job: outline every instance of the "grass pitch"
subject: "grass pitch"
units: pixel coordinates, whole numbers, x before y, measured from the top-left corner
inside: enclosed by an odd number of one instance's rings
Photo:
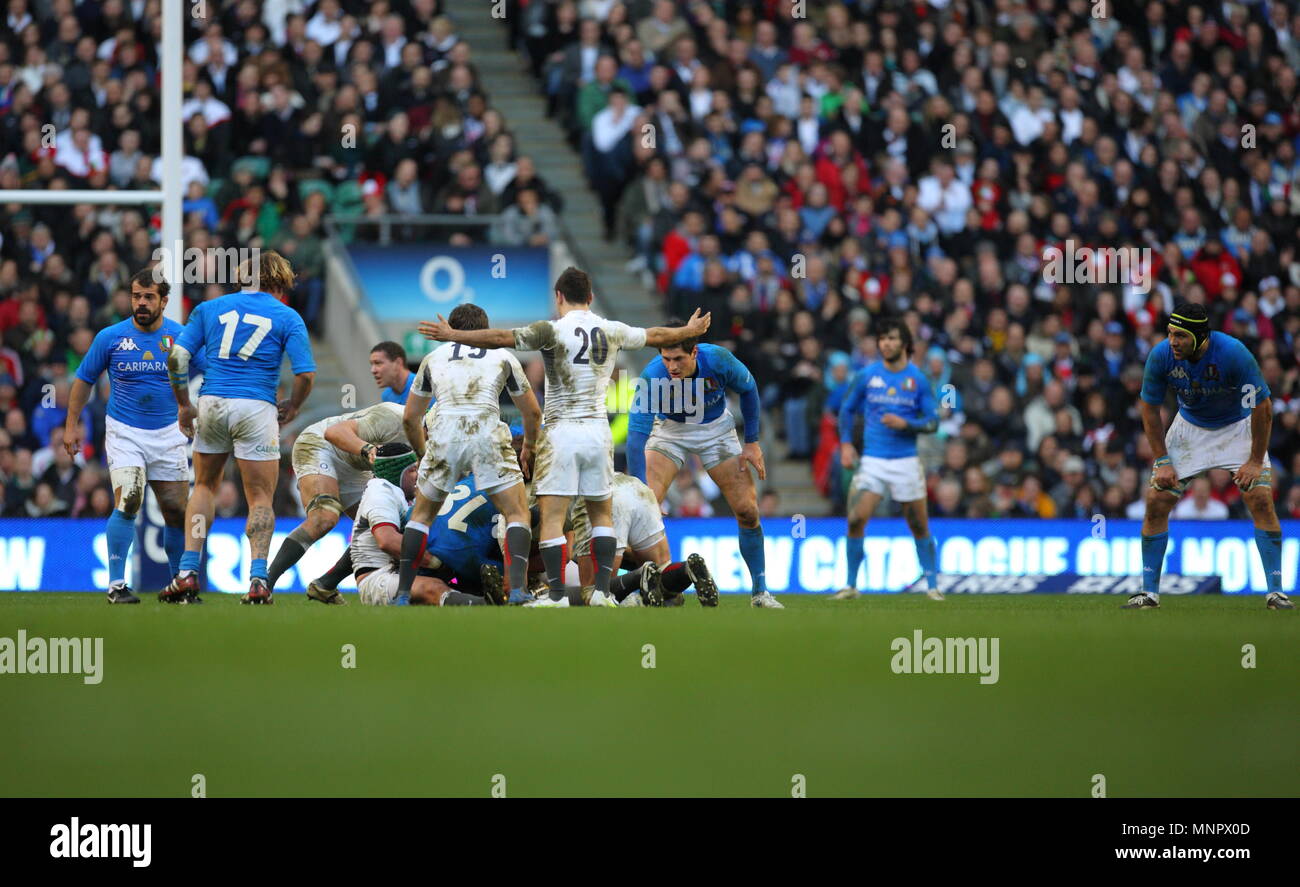
[[[0,796],[189,796],[195,774],[203,774],[208,796],[488,795],[503,779],[506,795],[789,795],[799,773],[809,795],[1088,796],[1099,773],[1110,796],[1294,796],[1300,794],[1291,748],[1300,726],[1300,622],[1296,613],[1266,611],[1261,597],[1167,597],[1160,611],[1119,611],[1119,597],[1015,596],[955,597],[938,604],[917,596],[871,595],[848,603],[784,595],[785,612],[750,610],[744,597],[725,596],[718,610],[702,610],[691,595],[681,609],[531,611],[514,608],[384,609],[322,606],[286,593],[271,607],[243,607],[236,598],[209,593],[204,606],[107,606],[100,594],[0,594],[0,635],[103,637],[105,678],[96,686],[71,675],[0,675]],[[918,630],[927,636],[999,637],[1000,681],[983,686],[976,675],[895,675],[890,642]],[[1245,644],[1255,645],[1256,668],[1242,667]],[[342,667],[346,644],[355,646],[355,668]],[[654,668],[645,668],[647,643],[654,646]]]

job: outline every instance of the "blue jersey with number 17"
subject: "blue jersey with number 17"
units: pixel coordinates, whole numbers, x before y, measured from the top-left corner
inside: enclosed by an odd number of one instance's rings
[[[287,352],[294,374],[312,372],[316,369],[305,324],[298,313],[267,293],[240,291],[195,306],[177,343],[192,354],[203,353],[208,363],[202,394],[231,398],[256,399],[275,404],[282,360]]]

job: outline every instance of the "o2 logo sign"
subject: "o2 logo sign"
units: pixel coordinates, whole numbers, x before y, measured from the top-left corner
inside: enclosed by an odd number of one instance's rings
[[[466,274],[461,262],[450,256],[443,255],[432,258],[424,264],[419,277],[421,291],[426,298],[436,304],[452,302],[473,302],[474,292],[472,288],[465,286]]]

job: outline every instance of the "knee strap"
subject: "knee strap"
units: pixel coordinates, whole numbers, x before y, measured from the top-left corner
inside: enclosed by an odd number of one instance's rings
[[[305,509],[308,514],[317,509],[324,509],[332,512],[337,516],[342,516],[344,509],[342,502],[336,497],[330,494],[323,493],[315,496],[309,503]]]
[[[110,470],[110,483],[114,490],[120,491],[120,495],[118,507],[123,513],[133,516],[138,512],[143,500],[146,477],[144,468],[136,466]]]

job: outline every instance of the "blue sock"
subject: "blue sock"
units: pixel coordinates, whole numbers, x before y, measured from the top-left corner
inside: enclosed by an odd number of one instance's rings
[[[1167,548],[1168,532],[1153,536],[1142,535],[1141,544],[1143,565],[1142,586],[1144,592],[1158,597],[1164,556]]]
[[[198,571],[200,564],[200,552],[187,550],[182,554],[179,564],[179,572],[190,571]]]
[[[1281,553],[1282,539],[1280,531],[1267,531],[1256,528],[1255,533],[1255,539],[1264,569],[1268,592],[1281,592]]]
[[[928,590],[937,590],[937,545],[932,535],[921,538],[913,537],[920,565],[927,582]]]
[[[765,578],[765,556],[763,531],[761,527],[751,528],[739,527],[739,548],[751,576],[752,586],[752,594],[757,595],[766,591]]]
[[[856,538],[849,536],[846,540],[846,551],[848,568],[846,586],[854,589],[858,589],[858,579],[862,562],[864,557],[865,538]]]
[[[163,538],[164,546],[173,577],[179,572],[185,544],[185,536],[183,528],[166,526],[163,531]]]
[[[268,579],[267,558],[261,558],[251,560],[250,576],[255,578]]]
[[[109,580],[111,584],[124,581],[126,561],[135,533],[135,518],[115,509],[108,518],[106,535],[107,543]]]

